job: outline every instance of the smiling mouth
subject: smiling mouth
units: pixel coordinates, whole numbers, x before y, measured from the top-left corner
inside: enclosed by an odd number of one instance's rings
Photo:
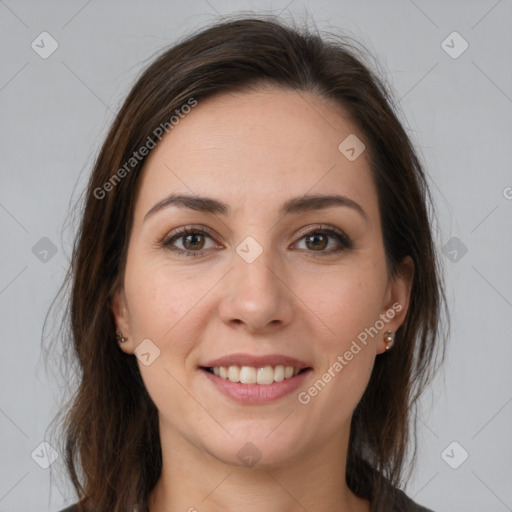
[[[286,380],[313,369],[309,367],[300,369],[290,366],[279,365],[273,366],[268,365],[263,367],[239,366],[233,365],[227,367],[223,366],[217,367],[201,367],[201,369],[210,373],[222,379],[236,383],[247,384],[251,384],[268,385]]]

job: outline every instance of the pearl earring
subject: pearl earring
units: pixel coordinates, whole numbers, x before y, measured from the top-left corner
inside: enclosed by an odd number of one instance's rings
[[[385,350],[387,351],[387,350],[391,349],[394,343],[394,336],[392,331],[386,331],[385,334],[384,340],[386,344]]]
[[[127,338],[123,337],[122,333],[117,331],[116,340],[121,343],[125,343],[127,340]]]

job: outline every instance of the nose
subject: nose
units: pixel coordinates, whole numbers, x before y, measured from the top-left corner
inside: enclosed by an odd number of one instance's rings
[[[221,302],[219,306],[219,313],[222,321],[231,327],[244,328],[251,333],[269,334],[289,324],[292,320],[295,309],[294,305],[296,298],[292,290],[292,286],[283,265],[278,265],[274,257],[273,262],[269,250],[264,250],[262,254],[255,260],[249,263],[235,253],[233,260],[233,268],[225,278]]]

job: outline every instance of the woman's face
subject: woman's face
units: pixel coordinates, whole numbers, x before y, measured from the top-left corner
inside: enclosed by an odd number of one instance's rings
[[[116,294],[113,305],[117,326],[129,341],[120,346],[126,353],[136,353],[142,378],[159,412],[162,443],[176,447],[178,443],[224,463],[268,466],[297,461],[318,450],[328,453],[347,445],[351,416],[368,383],[375,358],[385,351],[384,332],[397,330],[407,311],[410,277],[388,277],[379,216],[377,193],[363,146],[364,137],[336,105],[314,94],[266,88],[257,92],[222,95],[200,101],[150,153],[140,180],[122,290]]]

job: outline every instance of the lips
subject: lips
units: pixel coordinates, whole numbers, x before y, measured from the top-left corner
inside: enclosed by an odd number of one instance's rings
[[[201,365],[200,368],[208,378],[222,393],[239,402],[256,404],[275,400],[291,392],[301,384],[306,374],[313,368],[305,362],[292,357],[281,355],[253,356],[245,354],[234,354],[229,356],[208,361],[205,365]]]
[[[200,366],[206,368],[237,366],[241,367],[243,366],[257,368],[262,368],[268,366],[276,367],[280,365],[285,367],[290,366],[299,370],[311,367],[308,363],[292,357],[278,354],[273,354],[262,356],[254,356],[247,354],[233,354],[231,355],[211,360]]]

